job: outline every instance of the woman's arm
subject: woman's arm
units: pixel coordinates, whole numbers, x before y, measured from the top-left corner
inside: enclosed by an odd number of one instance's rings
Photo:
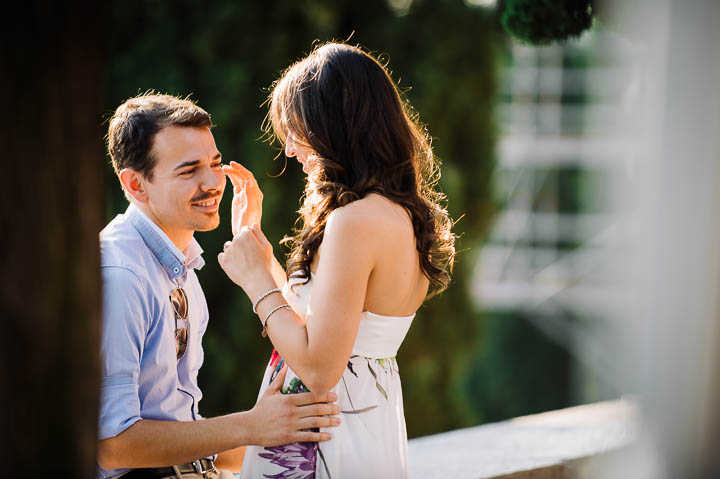
[[[355,209],[344,209],[332,212],[328,218],[310,304],[307,313],[307,322],[291,310],[281,309],[272,314],[267,323],[267,331],[275,347],[311,391],[321,394],[331,389],[339,380],[347,364],[357,333],[365,299],[367,283],[374,266],[382,236],[371,216]],[[258,230],[244,229],[224,252],[219,255],[219,262],[230,278],[242,287],[253,301],[275,285],[271,272],[272,258],[270,246]],[[258,315],[262,319],[274,308],[286,302],[280,295],[271,295],[258,305]]]
[[[287,281],[287,275],[285,270],[273,254],[272,259],[271,274],[275,283],[276,287],[282,289]]]

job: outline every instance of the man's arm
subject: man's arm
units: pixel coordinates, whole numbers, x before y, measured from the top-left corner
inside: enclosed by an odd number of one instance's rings
[[[332,436],[328,433],[307,431],[311,428],[338,426],[340,418],[332,416],[340,413],[340,407],[328,403],[338,399],[333,392],[320,397],[310,393],[286,395],[280,392],[287,369],[286,365],[276,377],[255,406],[249,411],[196,421],[170,421],[140,420],[116,436],[99,441],[98,452],[98,463],[105,470],[124,468],[161,467],[184,463],[247,445],[271,446],[304,441],[326,441]],[[237,459],[238,453],[228,454],[225,468],[238,469]]]
[[[153,305],[148,303],[146,286],[138,275],[124,267],[103,267],[103,291],[102,368],[103,384],[99,423],[98,463],[104,469],[147,467],[159,467],[188,462],[247,444],[275,445],[297,441],[326,440],[328,435],[300,431],[304,428],[331,426],[334,420],[323,415],[340,413],[335,405],[313,403],[331,401],[329,394],[318,398],[310,394],[286,396],[279,391],[286,372],[279,374],[252,410],[217,418],[195,421],[156,421],[142,417],[137,384],[140,371],[140,359],[143,353]]]

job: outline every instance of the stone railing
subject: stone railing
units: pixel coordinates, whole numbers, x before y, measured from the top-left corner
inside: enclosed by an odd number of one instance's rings
[[[631,445],[635,436],[635,409],[632,403],[626,400],[616,400],[574,407],[511,419],[507,421],[482,425],[413,439],[409,443],[410,478],[417,479],[561,479],[590,475],[582,472],[594,467],[593,459],[621,452]]]

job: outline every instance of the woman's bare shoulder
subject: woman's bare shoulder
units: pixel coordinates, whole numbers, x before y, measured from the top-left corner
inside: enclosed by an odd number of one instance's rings
[[[333,211],[328,215],[323,243],[331,243],[346,251],[352,251],[352,254],[375,258],[384,257],[390,252],[406,248],[410,244],[414,242],[414,233],[412,224],[408,215],[403,207],[379,195],[370,195]]]
[[[378,229],[385,230],[394,225],[398,227],[402,227],[410,224],[410,219],[406,211],[402,206],[383,196],[378,194],[372,193],[363,198],[336,209],[331,212],[328,217],[328,227],[333,223],[339,226],[346,225],[364,226],[373,229]]]

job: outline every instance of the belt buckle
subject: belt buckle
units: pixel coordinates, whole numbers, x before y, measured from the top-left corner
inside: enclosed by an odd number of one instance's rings
[[[200,474],[204,476],[206,473],[211,472],[214,470],[214,465],[212,461],[209,461],[210,465],[210,469],[204,469],[203,466],[202,462],[199,458],[198,460],[196,460],[191,463],[196,473]]]

